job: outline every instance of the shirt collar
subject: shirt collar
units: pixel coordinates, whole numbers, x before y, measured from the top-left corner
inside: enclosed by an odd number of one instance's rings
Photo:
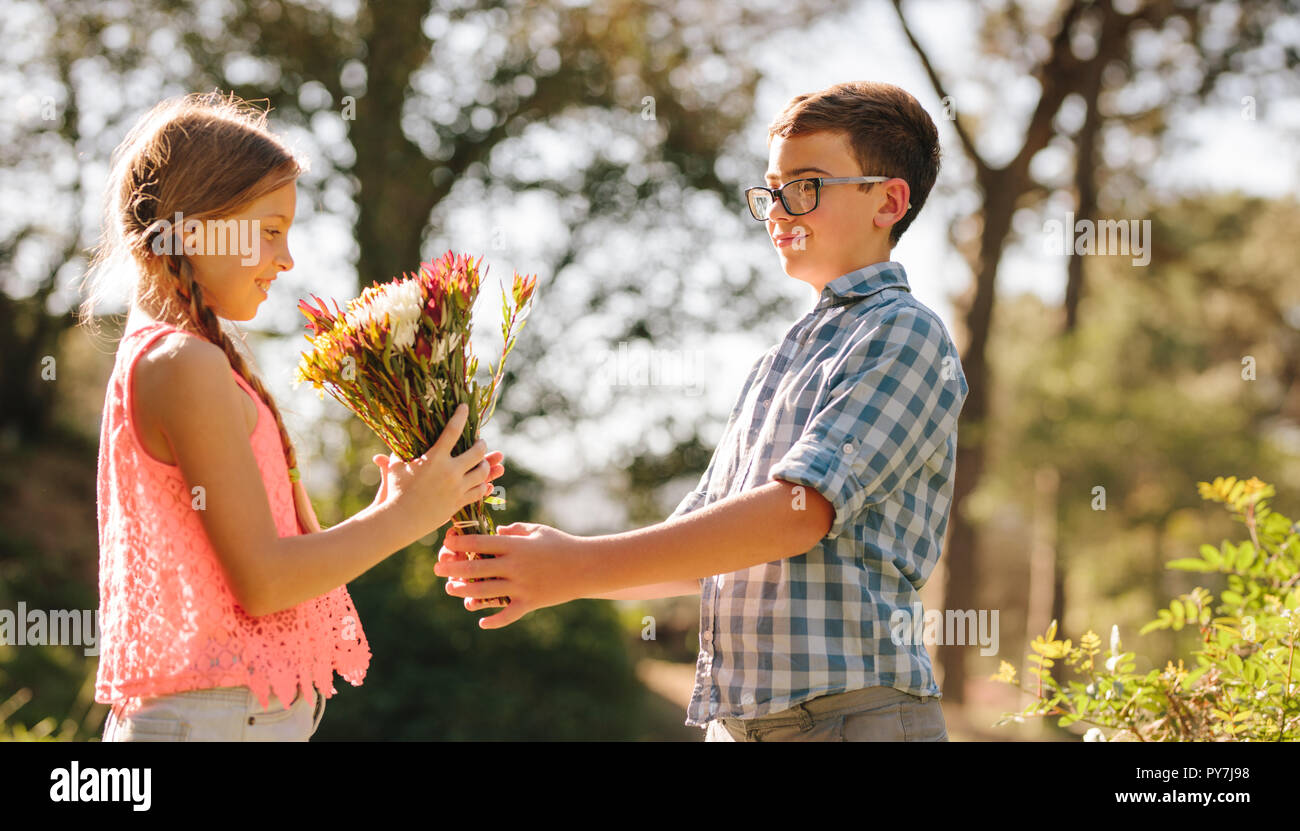
[[[899,262],[888,261],[875,264],[846,273],[827,284],[822,291],[815,308],[819,310],[825,308],[842,305],[869,296],[887,288],[899,288],[911,292],[903,266]]]

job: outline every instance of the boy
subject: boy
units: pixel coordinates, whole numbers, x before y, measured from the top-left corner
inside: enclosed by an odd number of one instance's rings
[[[954,485],[957,418],[968,389],[955,349],[939,317],[912,297],[902,267],[889,259],[890,250],[920,210],[938,174],[938,130],[916,100],[897,86],[850,82],[794,99],[769,129],[768,185],[746,191],[752,216],[764,221],[787,274],[820,292],[816,306],[753,366],[718,447],[696,490],[662,524],[620,534],[584,539],[528,522],[504,526],[498,536],[447,536],[436,571],[470,611],[489,607],[482,599],[508,594],[510,605],[479,623],[484,629],[505,626],[532,610],[582,597],[645,599],[701,592],[701,646],[687,724],[707,727],[707,740],[948,740],[931,662],[923,642],[891,633],[891,614],[919,609],[919,592],[939,559]],[[468,562],[464,552],[490,552],[495,558]]]

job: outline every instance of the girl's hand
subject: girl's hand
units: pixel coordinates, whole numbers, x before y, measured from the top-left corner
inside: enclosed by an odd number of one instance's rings
[[[490,494],[493,463],[487,459],[486,443],[481,439],[462,454],[453,457],[452,450],[463,431],[468,415],[468,407],[462,403],[457,409],[441,434],[429,450],[409,463],[390,457],[386,470],[386,499],[399,518],[404,535],[414,540],[436,530],[448,521],[454,513],[464,506],[478,501]]]
[[[372,461],[380,470],[380,483],[379,488],[370,507],[376,507],[388,500],[388,466],[401,460],[395,455],[384,456],[380,453],[372,457]],[[485,459],[491,466],[489,480],[496,479],[504,473],[503,460],[503,453],[499,451],[494,451],[485,455]]]
[[[385,456],[381,454],[377,454],[372,457],[372,462],[379,468],[380,476],[380,482],[378,490],[371,504],[371,508],[377,507],[386,501],[388,496],[388,466],[395,457]]]

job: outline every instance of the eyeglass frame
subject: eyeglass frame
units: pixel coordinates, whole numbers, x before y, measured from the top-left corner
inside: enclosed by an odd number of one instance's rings
[[[747,207],[750,206],[749,194],[754,191],[761,190],[768,192],[772,197],[774,206],[778,200],[790,216],[801,216],[810,213],[820,205],[820,193],[822,186],[833,184],[856,183],[875,183],[884,182],[896,177],[870,176],[859,176],[857,177],[806,177],[788,182],[780,187],[775,189],[764,186],[755,186],[744,189]],[[784,198],[784,189],[789,186],[802,181],[813,181],[815,187],[813,207],[805,211],[796,213],[790,207]],[[751,206],[750,211],[751,215],[755,220],[764,222],[768,221],[768,217],[755,217]],[[910,201],[907,206],[908,211],[912,207]],[[769,216],[771,210],[769,206]]]

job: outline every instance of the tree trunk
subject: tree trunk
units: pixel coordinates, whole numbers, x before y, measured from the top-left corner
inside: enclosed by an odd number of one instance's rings
[[[945,557],[947,565],[944,599],[946,609],[980,609],[976,578],[978,568],[976,528],[961,509],[980,480],[984,468],[986,424],[988,409],[988,377],[987,350],[995,292],[995,280],[1005,240],[1010,230],[1016,189],[1007,186],[1009,176],[1005,170],[987,172],[981,189],[985,196],[984,221],[973,297],[965,316],[968,339],[961,361],[968,386],[968,395],[961,414],[952,509]],[[965,647],[953,644],[944,644],[938,650],[938,658],[943,670],[943,696],[955,704],[965,702]]]

